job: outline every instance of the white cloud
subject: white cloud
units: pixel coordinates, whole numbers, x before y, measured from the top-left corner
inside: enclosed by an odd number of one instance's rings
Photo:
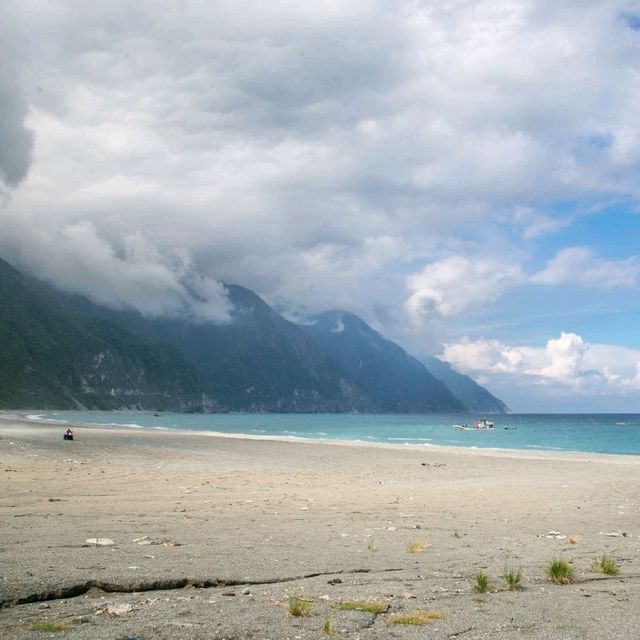
[[[42,278],[69,292],[83,294],[97,303],[117,308],[134,308],[149,316],[176,315],[190,316],[196,321],[211,321],[222,323],[229,321],[231,306],[223,286],[218,282],[193,273],[188,257],[175,253],[163,255],[140,234],[135,232],[119,238],[115,245],[100,236],[92,222],[81,221],[64,227],[56,234],[43,230],[37,231],[14,225],[0,239],[0,249],[5,249],[15,263],[27,261]],[[29,236],[30,255],[26,258],[12,251],[23,245],[17,235],[20,229]]]
[[[544,347],[517,346],[504,344],[496,340],[463,340],[445,345],[441,357],[463,371],[481,376],[490,384],[507,380],[512,388],[545,387],[546,393],[553,394],[603,395],[610,394],[621,396],[640,391],[640,351],[614,345],[588,344],[577,334],[564,332],[557,338],[548,340]]]
[[[183,296],[181,274],[166,257],[178,255],[195,277],[243,283],[269,298],[283,298],[317,310],[340,305],[371,318],[376,307],[403,307],[407,274],[413,272],[408,308],[414,321],[430,308],[446,317],[482,306],[523,281],[522,267],[505,259],[488,258],[479,248],[470,260],[438,257],[460,233],[477,239],[512,224],[532,239],[565,223],[545,213],[550,201],[639,200],[640,141],[636,134],[640,40],[620,14],[637,9],[637,2],[584,0],[553,3],[530,0],[462,0],[450,6],[435,2],[365,0],[361,2],[162,2],[3,0],[5,30],[20,34],[21,49],[2,66],[12,72],[6,104],[16,105],[5,129],[28,143],[24,118],[37,137],[31,169],[1,219],[3,255],[19,257],[20,265],[71,289],[99,292],[112,301],[135,300],[153,310],[171,309]],[[15,183],[23,177],[30,158],[26,144],[12,159]],[[143,259],[119,256],[133,237],[150,249]],[[87,250],[95,241],[73,229],[94,229],[97,259],[90,263]],[[520,207],[536,212],[525,221],[504,216]],[[45,260],[37,253],[44,247],[56,256]]]
[[[622,260],[613,261],[601,259],[590,249],[586,247],[571,247],[560,251],[553,259],[548,262],[542,270],[532,275],[531,282],[538,284],[551,285],[560,285],[567,284],[584,287],[632,287],[640,283],[640,259],[636,256]]]
[[[470,309],[481,307],[496,300],[508,289],[524,282],[525,277],[520,267],[514,264],[480,256],[476,258],[460,257],[451,257],[428,265],[418,274],[410,276],[407,283],[412,292],[405,305],[407,312],[416,321],[434,316],[453,316]]]

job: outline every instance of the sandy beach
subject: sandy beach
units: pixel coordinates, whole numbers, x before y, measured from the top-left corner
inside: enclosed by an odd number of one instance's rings
[[[373,638],[630,638],[640,637],[640,458],[634,456],[484,451],[441,448],[285,441],[131,429],[77,427],[74,442],[64,442],[62,425],[29,422],[16,415],[4,414],[0,419],[2,537],[0,541],[0,635],[1,639],[56,637],[75,639],[236,638],[304,639],[326,637]],[[563,558],[575,567],[575,583],[552,585],[545,572],[553,558]],[[592,571],[593,559],[606,553],[617,561],[621,575],[612,576]],[[435,611],[434,619],[424,626],[394,623],[394,616]],[[509,592],[503,576],[507,570],[522,570],[522,590]],[[288,606],[292,597],[304,598],[309,615],[293,617]],[[340,609],[341,604],[380,603],[381,613]],[[473,589],[478,572],[488,574],[491,586],[485,594]]]

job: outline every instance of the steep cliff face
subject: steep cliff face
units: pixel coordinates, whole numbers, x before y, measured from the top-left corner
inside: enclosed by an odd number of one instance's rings
[[[67,408],[82,407],[108,409],[131,407],[185,411],[344,412],[460,412],[468,409],[500,412],[505,406],[478,385],[441,365],[450,382],[449,388],[398,345],[381,336],[357,316],[343,312],[327,312],[316,317],[312,325],[298,326],[283,318],[253,292],[237,285],[226,285],[233,311],[230,323],[193,322],[190,318],[147,318],[132,310],[115,310],[93,304],[85,298],[56,292],[31,280],[0,259],[0,408]]]
[[[118,312],[93,305],[85,299],[71,298],[70,302],[78,309],[95,317],[108,318],[140,336],[152,337],[170,344],[180,351],[196,368],[219,403],[230,410],[276,412],[326,412],[377,411],[377,405],[315,342],[308,333],[279,315],[251,290],[235,285],[227,285],[228,297],[233,306],[232,321],[226,324],[197,323],[181,318],[167,318],[147,319],[134,312]]]
[[[304,327],[305,331],[311,335],[321,348],[375,401],[377,410],[385,412],[454,412],[465,411],[465,407],[445,386],[442,382],[429,373],[420,362],[408,354],[397,344],[383,337],[357,316],[343,311],[331,311],[316,316],[313,323]]]
[[[197,372],[174,347],[143,340],[108,322],[80,316],[58,301],[54,295],[40,285],[23,276],[6,262],[0,261],[0,408],[72,408],[83,407],[107,409],[129,407],[156,409],[180,408],[184,409],[205,404],[214,407],[218,405],[206,394],[206,385]]]
[[[434,376],[438,377],[457,398],[472,412],[490,414],[502,414],[510,412],[509,408],[498,398],[491,394],[488,390],[477,383],[467,375],[461,374],[453,369],[450,364],[432,356],[424,360],[424,365]]]

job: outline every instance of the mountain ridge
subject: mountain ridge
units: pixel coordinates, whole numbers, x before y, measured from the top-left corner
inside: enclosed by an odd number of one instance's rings
[[[82,296],[62,292],[26,277],[0,259],[0,295],[4,305],[0,317],[0,337],[10,346],[0,358],[0,381],[5,383],[0,405],[13,408],[21,406],[48,408],[142,408],[198,411],[411,413],[464,412],[469,407],[421,362],[373,329],[362,318],[344,311],[332,311],[316,315],[313,324],[298,325],[281,316],[254,292],[237,284],[224,285],[231,305],[231,321],[223,324],[176,317],[147,318],[134,309],[116,309],[99,305]],[[466,384],[480,397],[482,388],[469,379]],[[25,367],[31,367],[31,375],[25,375]],[[12,315],[22,320],[11,323]]]

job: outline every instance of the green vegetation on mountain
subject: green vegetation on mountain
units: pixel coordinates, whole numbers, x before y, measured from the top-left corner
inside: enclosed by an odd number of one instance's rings
[[[275,412],[326,412],[377,411],[377,404],[319,347],[308,333],[279,315],[251,290],[235,285],[227,285],[228,296],[233,308],[231,322],[222,325],[204,321],[196,322],[182,318],[144,318],[136,312],[110,310],[74,296],[68,299],[75,308],[95,317],[110,319],[137,335],[162,340],[176,347],[197,369],[220,405],[229,410]]]
[[[202,405],[202,392],[207,388],[199,375],[172,346],[145,341],[108,322],[80,316],[59,302],[53,294],[39,284],[23,276],[4,261],[0,259],[0,408],[73,408],[84,407],[106,409],[126,407],[140,407],[158,409],[173,407],[187,408],[195,402]]]
[[[147,318],[132,309],[119,310],[97,305],[85,298],[52,290],[26,277],[0,259],[0,408],[138,408],[201,411],[231,410],[265,412],[456,412],[480,409],[476,397],[486,402],[481,410],[490,411],[486,396],[494,401],[494,411],[504,410],[503,404],[469,379],[461,381],[451,375],[459,387],[447,386],[399,346],[380,335],[357,316],[343,312],[319,314],[312,325],[298,326],[282,317],[252,291],[236,285],[225,286],[232,309],[230,321],[222,324],[182,317]],[[464,397],[458,390],[463,387],[472,389]]]

